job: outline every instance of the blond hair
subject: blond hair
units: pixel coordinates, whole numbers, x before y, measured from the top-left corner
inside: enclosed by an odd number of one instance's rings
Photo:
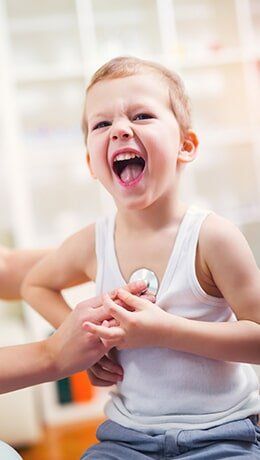
[[[99,81],[126,77],[150,71],[158,75],[168,84],[170,101],[173,112],[179,125],[182,137],[184,137],[187,132],[191,127],[191,113],[189,100],[185,92],[185,88],[181,79],[177,73],[168,69],[160,64],[134,57],[123,56],[112,59],[102,66],[94,73],[86,90],[86,94]],[[88,132],[87,123],[85,119],[85,103],[82,121],[82,128],[86,142]]]

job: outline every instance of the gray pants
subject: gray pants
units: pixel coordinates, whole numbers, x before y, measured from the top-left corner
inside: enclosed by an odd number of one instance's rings
[[[150,435],[126,428],[109,420],[104,422],[98,429],[97,433],[97,437],[100,442],[89,449],[83,454],[81,460],[147,460],[151,459],[160,460],[182,459],[197,460],[222,460],[227,459],[260,460],[260,427],[257,426],[257,417],[252,417],[203,430],[189,430],[173,429],[169,430],[164,434]]]

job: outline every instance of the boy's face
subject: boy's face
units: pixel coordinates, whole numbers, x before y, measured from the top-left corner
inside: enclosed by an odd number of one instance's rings
[[[86,103],[86,116],[88,127],[88,136],[87,141],[89,156],[89,164],[93,173],[101,182],[114,198],[117,205],[130,209],[143,209],[150,205],[162,196],[172,192],[174,188],[176,174],[177,156],[181,146],[180,129],[170,105],[169,88],[157,75],[146,73],[110,80],[104,80],[97,83],[89,90]]]

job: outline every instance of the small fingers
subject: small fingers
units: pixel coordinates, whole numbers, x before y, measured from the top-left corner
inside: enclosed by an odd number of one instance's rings
[[[142,297],[139,297],[130,293],[131,292],[126,292],[126,291],[122,289],[118,289],[117,294],[118,298],[124,302],[135,310],[141,310],[145,309],[148,303],[147,299],[143,299]]]
[[[128,314],[127,310],[116,302],[113,301],[109,296],[105,294],[103,299],[104,303],[104,305],[108,310],[109,314],[121,324],[122,322],[127,321],[129,313]]]
[[[153,303],[157,302],[156,301],[156,297],[151,291],[147,290],[146,292],[140,295],[140,298],[148,300]]]
[[[119,324],[115,319],[111,319],[109,320],[104,320],[102,324],[102,326],[108,327],[112,327],[119,326]]]
[[[122,287],[122,289],[137,295],[144,291],[147,287],[147,282],[143,280],[137,280],[139,281],[134,281],[127,284]],[[117,294],[117,288],[110,293],[111,298],[116,298]]]
[[[123,330],[119,327],[109,327],[98,325],[85,321],[82,326],[84,330],[98,336],[99,337],[103,339],[110,340],[110,341],[119,340],[123,335]]]

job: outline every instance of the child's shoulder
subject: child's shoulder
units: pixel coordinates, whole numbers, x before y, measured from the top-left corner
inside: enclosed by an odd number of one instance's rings
[[[212,211],[208,215],[204,221],[201,228],[199,240],[199,243],[205,257],[211,253],[228,250],[228,252],[233,249],[233,250],[243,242],[245,245],[245,238],[242,233],[235,224],[230,221],[224,217]]]
[[[211,211],[203,222],[199,238],[199,245],[202,261],[218,288],[222,293],[225,298],[231,288],[233,291],[239,291],[243,285],[246,286],[249,281],[259,276],[259,272],[251,250],[242,232],[229,220]]]
[[[203,260],[208,269],[215,284],[235,313],[238,319],[250,319],[259,321],[259,310],[256,305],[259,304],[260,292],[259,288],[260,272],[255,260],[252,252],[242,232],[231,222],[225,218],[214,213],[210,213],[204,221],[201,230],[199,240],[199,244]]]

